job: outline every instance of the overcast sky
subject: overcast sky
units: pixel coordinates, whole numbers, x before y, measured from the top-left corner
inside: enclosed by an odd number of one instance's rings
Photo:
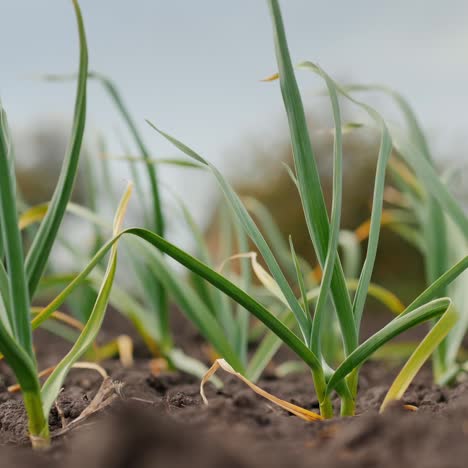
[[[275,71],[270,16],[264,0],[81,0],[90,51],[90,68],[108,75],[118,83],[154,154],[175,153],[145,125],[144,119],[149,118],[219,164],[226,151],[247,135],[260,135],[282,116],[282,102],[277,84],[265,84],[258,80]],[[468,65],[468,0],[364,0],[344,1],[282,0],[282,6],[293,61],[308,59],[317,62],[332,75],[366,83],[375,82],[391,85],[409,97],[425,127],[450,135],[466,128]],[[0,0],[0,94],[13,126],[19,128],[50,116],[71,117],[74,94],[73,85],[40,83],[29,78],[40,74],[69,72],[77,69],[77,34],[70,0]],[[120,124],[107,98],[95,83],[90,83],[88,125],[102,130],[112,139],[112,128]],[[320,83],[303,74],[300,80],[303,89],[315,89]],[[176,185],[183,182],[168,169],[168,178]]]

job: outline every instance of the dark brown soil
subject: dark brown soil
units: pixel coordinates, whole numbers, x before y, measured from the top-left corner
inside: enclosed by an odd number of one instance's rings
[[[108,361],[103,365],[113,378],[124,383],[121,398],[65,435],[54,438],[52,450],[34,455],[28,445],[25,414],[19,396],[13,396],[6,391],[6,386],[14,382],[6,365],[0,364],[0,466],[31,467],[134,467],[143,468],[156,466],[171,467],[292,467],[466,467],[468,458],[468,381],[448,390],[432,385],[429,370],[422,371],[404,397],[404,402],[419,407],[417,412],[408,411],[398,404],[383,415],[376,413],[396,370],[379,363],[371,363],[362,368],[357,417],[319,422],[304,422],[256,395],[243,384],[232,377],[220,374],[226,385],[219,391],[208,384],[209,407],[202,404],[197,379],[181,373],[166,373],[156,376],[151,374],[148,359],[139,359],[131,369],[123,369],[117,361]],[[67,423],[76,418],[89,403],[101,383],[99,375],[91,371],[73,370],[57,403]],[[310,376],[306,373],[278,379],[270,372],[260,382],[261,387],[282,398],[310,409],[317,409]],[[50,336],[43,334],[39,342],[51,342],[50,346],[41,349],[41,360],[50,361],[55,347]],[[49,422],[53,433],[63,427],[58,411],[54,408]],[[185,344],[190,334],[184,334]],[[200,342],[194,339],[192,346]]]

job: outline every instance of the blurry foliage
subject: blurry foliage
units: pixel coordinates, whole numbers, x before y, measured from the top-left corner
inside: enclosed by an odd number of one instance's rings
[[[19,190],[24,202],[29,205],[36,205],[50,200],[58,178],[64,155],[67,148],[69,137],[69,127],[58,119],[46,119],[29,126],[15,135],[15,145],[14,149],[16,161],[15,171]],[[85,189],[82,170],[79,170],[76,180],[72,200],[81,204],[85,199]],[[86,147],[82,151],[83,158],[87,156]]]

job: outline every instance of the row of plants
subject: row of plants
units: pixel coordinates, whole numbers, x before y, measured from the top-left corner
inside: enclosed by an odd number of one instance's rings
[[[315,63],[303,62],[296,69],[315,74],[323,81],[330,100],[334,124],[332,209],[328,214],[300,93],[290,57],[278,0],[268,0],[272,20],[278,72],[266,81],[279,82],[289,125],[295,166],[286,168],[298,189],[310,240],[319,265],[315,268],[295,253],[294,239],[284,240],[267,210],[256,200],[242,200],[215,166],[189,147],[149,122],[154,129],[183,153],[184,158],[169,160],[153,158],[115,85],[108,78],[88,70],[88,54],[85,31],[78,2],[73,0],[80,41],[79,70],[77,76],[47,79],[76,79],[76,102],[70,142],[51,202],[43,205],[26,207],[17,189],[14,174],[14,146],[11,141],[5,111],[0,108],[0,350],[18,380],[29,421],[30,438],[34,449],[50,445],[48,416],[69,371],[81,358],[102,360],[122,344],[97,346],[96,341],[108,304],[128,318],[153,356],[165,360],[167,367],[210,377],[214,371],[175,347],[170,325],[170,303],[176,304],[209,344],[218,365],[241,376],[249,384],[256,382],[281,345],[288,346],[311,372],[313,389],[319,399],[320,415],[295,407],[291,411],[306,419],[333,418],[332,394],[339,394],[342,416],[354,416],[361,364],[395,337],[424,322],[430,323],[429,332],[416,346],[386,395],[381,408],[401,397],[420,368],[432,356],[435,382],[451,384],[466,365],[458,356],[468,324],[468,309],[465,303],[467,256],[468,218],[448,190],[446,180],[437,173],[426,139],[409,105],[397,93],[382,87],[340,85]],[[79,163],[86,116],[86,90],[91,79],[102,84],[127,127],[140,155],[124,157],[133,179],[118,201],[110,176],[105,176],[106,192],[117,209],[112,223],[100,211],[96,188],[101,182],[88,170],[88,206],[78,206],[70,201]],[[199,170],[211,172],[225,197],[220,222],[220,251],[214,256],[184,201],[171,193],[171,213],[177,213],[194,240],[194,256],[164,239],[166,222],[161,193],[165,188],[157,171],[159,164],[174,164],[182,171]],[[381,135],[370,218],[365,231],[345,232],[340,229],[343,190],[343,130],[364,125],[379,129]],[[392,293],[371,281],[382,225],[391,213],[391,228],[417,247],[425,259],[427,287],[405,308]],[[72,342],[71,351],[52,369],[42,385],[31,332],[42,325]],[[366,301],[371,294],[397,314],[389,323],[363,342],[360,336]],[[355,94],[377,89],[391,96],[402,110],[403,125],[389,126],[376,110],[357,98]],[[95,240],[88,253],[68,242],[60,228],[67,212],[93,225]],[[49,258],[55,245],[64,246],[78,270],[68,274],[56,273]],[[143,216],[142,227],[121,228],[134,185]],[[347,100],[367,115],[365,123],[342,122],[339,101]],[[123,251],[127,267],[134,270],[132,286],[116,277],[118,251]],[[387,202],[395,206],[385,210],[387,171],[392,178],[397,195]],[[64,303],[74,312],[75,323],[58,311]],[[190,270],[188,275],[179,275],[170,258]],[[33,307],[39,297],[50,297],[47,306]],[[109,174],[109,158],[102,158],[102,174]],[[368,238],[363,260],[361,240]]]

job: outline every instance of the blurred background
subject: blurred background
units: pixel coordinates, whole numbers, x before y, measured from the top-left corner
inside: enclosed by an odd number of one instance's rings
[[[145,117],[191,146],[229,175],[243,193],[260,197],[274,212],[285,232],[290,234],[301,221],[300,214],[281,217],[291,204],[285,202],[281,211],[278,201],[291,192],[280,161],[290,161],[286,123],[278,84],[259,81],[276,71],[269,12],[263,0],[201,0],[196,2],[147,0],[81,0],[90,51],[90,68],[111,77],[119,87],[154,157],[172,157],[178,153],[145,124]],[[283,1],[284,17],[293,61],[312,60],[341,82],[388,84],[408,97],[429,137],[436,158],[440,166],[462,166],[467,159],[466,123],[468,68],[468,2],[461,0],[440,1],[424,0],[375,2],[370,0],[316,2],[309,0]],[[0,95],[10,119],[22,177],[27,185],[43,164],[46,168],[41,174],[56,174],[46,163],[47,157],[59,162],[67,140],[74,102],[74,83],[45,83],[37,78],[46,73],[68,73],[76,71],[78,46],[71,1],[0,0],[1,40]],[[371,186],[377,139],[374,134],[358,134],[348,142],[346,172],[348,192],[356,195],[345,211],[350,214],[345,227],[354,228],[365,218]],[[123,155],[122,140],[134,151],[122,122],[99,84],[91,82],[89,86],[86,146],[91,155],[96,153],[98,138],[105,139],[110,154]],[[218,193],[210,176],[196,171],[165,166],[160,168],[161,180],[182,196],[200,223],[210,226],[216,207]],[[330,125],[330,113],[326,99],[315,96],[323,84],[308,72],[299,72],[299,79],[319,154],[322,176],[330,176],[329,158],[332,139],[326,132]],[[399,117],[388,99],[373,95],[365,97],[391,120]],[[169,227],[169,237],[182,245],[187,240],[175,221]],[[126,165],[117,162],[111,166],[117,182],[129,178]],[[47,199],[47,189],[31,186],[31,201]],[[347,115],[353,121],[354,115],[351,109]]]

